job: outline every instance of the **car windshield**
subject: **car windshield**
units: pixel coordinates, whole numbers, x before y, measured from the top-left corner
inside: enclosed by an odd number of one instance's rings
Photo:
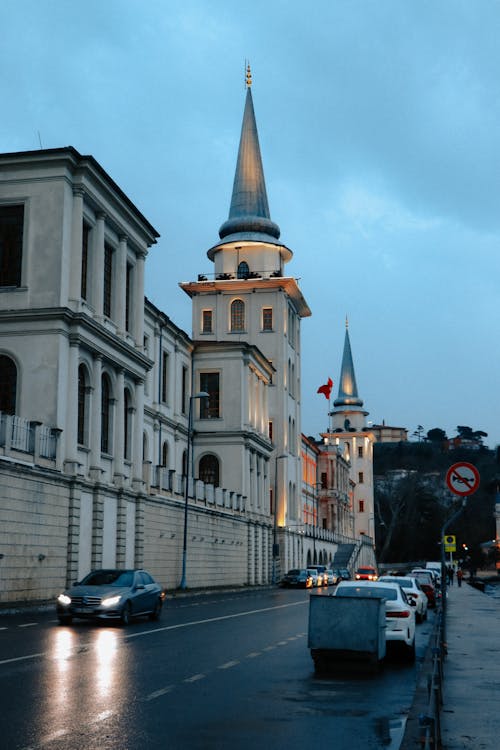
[[[392,578],[391,576],[391,581],[397,583],[403,588],[413,588],[412,580],[411,582],[410,580],[403,578]]]
[[[342,586],[340,585],[336,593],[337,596],[369,597],[384,598],[388,600],[397,600],[397,590],[388,587],[376,586],[361,586],[357,587],[349,586]]]
[[[81,581],[81,585],[94,586],[109,585],[119,587],[128,587],[132,585],[133,581],[133,571],[107,570],[102,570],[91,573]]]
[[[289,571],[287,575],[291,576],[295,576],[300,574],[302,571],[298,569],[293,569]]]

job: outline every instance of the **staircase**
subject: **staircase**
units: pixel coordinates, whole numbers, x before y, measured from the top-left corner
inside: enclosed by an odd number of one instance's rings
[[[348,544],[340,544],[335,554],[333,559],[332,566],[334,569],[343,568],[348,568],[352,557],[356,547],[354,543]]]

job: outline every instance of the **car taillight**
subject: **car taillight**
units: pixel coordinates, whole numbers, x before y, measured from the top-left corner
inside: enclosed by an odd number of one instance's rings
[[[403,611],[391,611],[386,613],[386,617],[397,618],[406,618],[410,617],[411,613],[410,611],[405,610]]]

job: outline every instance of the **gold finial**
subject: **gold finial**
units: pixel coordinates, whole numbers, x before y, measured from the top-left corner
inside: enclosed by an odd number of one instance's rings
[[[252,78],[250,65],[247,61],[246,70],[246,84],[247,88],[251,87],[252,83]]]

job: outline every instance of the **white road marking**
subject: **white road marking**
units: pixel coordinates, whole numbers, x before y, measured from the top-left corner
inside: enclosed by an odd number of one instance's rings
[[[0,665],[15,662],[31,659],[42,657],[46,656],[48,654],[41,652],[43,653],[37,653],[24,656],[20,657],[16,657],[0,661]]]
[[[234,660],[227,662],[224,664],[218,666],[217,668],[223,670],[231,668],[241,663],[237,660]]]
[[[258,651],[256,652],[252,652],[248,654],[246,658],[254,658],[259,656],[262,655],[262,652]]]
[[[166,686],[166,687],[153,692],[146,696],[145,700],[148,701],[153,700],[172,691],[173,687],[174,686]]]
[[[201,674],[196,674],[190,677],[183,680],[184,683],[192,683],[200,680],[205,678],[205,674],[199,673]]]
[[[19,624],[18,627],[23,628],[30,627],[38,625],[38,623],[36,622],[30,622],[32,623]]]

